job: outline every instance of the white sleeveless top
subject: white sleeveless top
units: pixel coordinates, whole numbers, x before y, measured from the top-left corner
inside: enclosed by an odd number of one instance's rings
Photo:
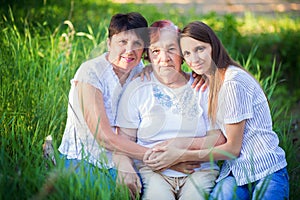
[[[142,61],[132,70],[123,87],[121,85],[117,76],[113,70],[112,65],[106,59],[106,52],[105,54],[85,62],[80,66],[71,82],[71,88],[69,94],[68,116],[63,138],[58,150],[69,159],[85,159],[90,163],[100,168],[104,167],[109,168],[113,167],[112,157],[111,152],[100,146],[94,138],[85,121],[82,114],[78,99],[78,93],[74,82],[80,82],[87,83],[100,90],[103,96],[104,104],[109,121],[113,131],[114,131],[117,108],[120,96],[124,89],[135,74],[140,73],[143,67]]]

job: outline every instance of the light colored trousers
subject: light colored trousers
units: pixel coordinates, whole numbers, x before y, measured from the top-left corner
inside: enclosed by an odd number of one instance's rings
[[[197,171],[188,176],[180,177],[169,177],[164,175],[160,173],[154,172],[147,167],[142,167],[139,171],[142,178],[143,183],[144,191],[142,198],[144,200],[191,200],[193,199],[202,200],[208,199],[209,195],[215,184],[215,181],[220,172],[216,170],[207,170]]]

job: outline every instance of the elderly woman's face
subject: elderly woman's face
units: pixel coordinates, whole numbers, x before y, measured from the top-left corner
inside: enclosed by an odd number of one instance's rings
[[[178,42],[178,36],[177,32],[170,30],[161,30],[160,35],[157,41],[150,44],[149,49],[149,58],[152,64],[153,68],[157,75],[166,77],[175,75],[174,74],[174,72],[178,73],[181,69],[182,58],[180,52],[180,48]]]
[[[134,31],[125,31],[119,33],[112,36],[110,40],[108,40],[108,50],[109,52],[108,56],[108,60],[114,65],[121,68],[126,70],[130,70],[139,64],[140,60],[141,60],[144,48],[144,41],[136,35]]]

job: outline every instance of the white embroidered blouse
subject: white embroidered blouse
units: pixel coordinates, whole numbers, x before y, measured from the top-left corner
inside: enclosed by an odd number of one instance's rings
[[[137,143],[143,146],[150,148],[161,142],[170,139],[184,137],[190,137],[192,138],[205,136],[207,131],[209,130],[209,123],[207,115],[207,92],[197,92],[191,87],[192,79],[186,84],[178,88],[170,88],[159,82],[152,72],[150,81],[144,80],[143,82],[138,78],[130,83],[124,92],[121,98],[117,116],[117,125],[121,127],[128,128],[137,129]],[[200,168],[195,169],[195,171],[212,169],[219,170],[218,166],[215,163],[206,162],[202,163]],[[172,177],[182,177],[187,175],[170,169],[161,172],[165,175]],[[138,168],[142,167],[142,163],[136,161]]]

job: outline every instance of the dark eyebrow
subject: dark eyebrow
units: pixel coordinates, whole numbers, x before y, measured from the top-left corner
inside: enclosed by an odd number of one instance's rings
[[[167,47],[178,46],[176,44],[172,43],[168,45],[167,46]]]
[[[138,43],[143,43],[143,40],[136,40],[133,42]]]
[[[139,38],[134,41],[136,41],[143,42],[144,40],[140,38]]]
[[[117,40],[121,41],[128,41],[128,39],[124,37],[122,37]]]
[[[194,52],[198,50],[199,46],[197,46],[194,48],[193,49]]]
[[[153,44],[150,44],[149,49],[160,48],[160,47],[152,45]]]
[[[189,53],[189,51],[184,51],[183,54],[184,55],[187,53]]]
[[[197,50],[200,48],[206,48],[206,46],[204,45],[199,45],[197,46],[196,46],[194,50],[196,51]]]

